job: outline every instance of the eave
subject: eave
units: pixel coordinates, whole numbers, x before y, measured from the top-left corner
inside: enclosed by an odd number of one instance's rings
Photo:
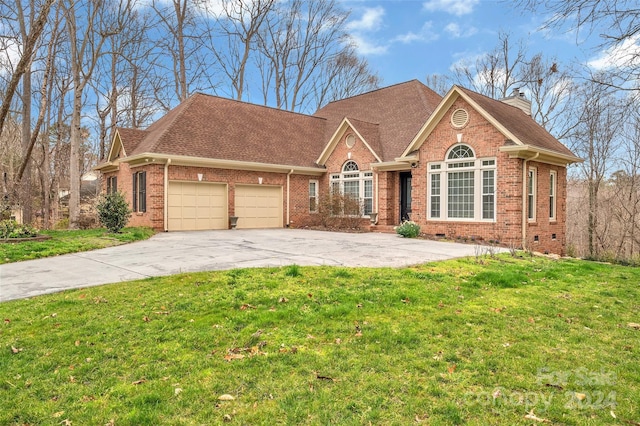
[[[289,173],[305,175],[321,176],[326,172],[324,168],[316,167],[308,167],[292,165],[267,164],[263,163],[233,160],[215,159],[175,155],[151,153],[141,153],[126,158],[124,161],[130,163],[131,167],[141,166],[154,163],[161,164],[165,164],[170,161],[171,165],[214,168],[253,171],[280,173]]]
[[[383,171],[404,171],[411,170],[411,163],[402,161],[388,161],[390,162],[371,163],[370,166],[373,169],[380,172]]]
[[[99,164],[92,169],[103,173],[107,173],[117,171],[119,170],[119,166],[117,162],[108,161],[103,163]]]
[[[529,145],[509,145],[500,147],[499,150],[508,154],[510,158],[517,158],[526,160],[535,158],[535,161],[566,167],[568,165],[585,161],[578,157],[564,154],[542,148]]]

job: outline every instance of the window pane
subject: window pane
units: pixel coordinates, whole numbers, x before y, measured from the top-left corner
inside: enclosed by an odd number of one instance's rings
[[[441,180],[440,178],[440,174],[432,174],[431,177],[431,189],[430,216],[433,218],[440,218],[440,184]]]
[[[464,172],[452,172],[448,173],[448,217],[453,218],[474,218],[474,171],[466,171]]]
[[[527,208],[528,212],[528,219],[532,220],[535,219],[535,170],[529,170],[528,187],[528,204]]]
[[[344,195],[347,196],[351,197],[355,199],[359,199],[359,186],[360,182],[358,181],[345,181],[344,184]]]
[[[358,171],[359,169],[357,163],[356,163],[353,161],[349,161],[343,165],[343,172]]]
[[[473,152],[469,146],[465,145],[458,145],[452,149],[448,156],[448,159],[471,158],[475,157],[474,156]]]
[[[373,211],[373,200],[370,198],[365,198],[364,201],[364,215],[370,215]]]
[[[482,219],[494,219],[495,209],[495,194],[494,196],[495,188],[495,179],[493,170],[487,170],[483,172],[482,195],[483,196],[482,203]]]
[[[555,186],[556,188],[555,178],[556,174],[552,173],[550,175],[550,189],[549,210],[549,217],[552,219],[556,218],[555,217],[555,193],[556,191]]]

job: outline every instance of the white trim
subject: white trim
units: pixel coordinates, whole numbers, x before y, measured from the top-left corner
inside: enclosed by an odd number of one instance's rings
[[[350,128],[371,152],[378,162],[382,162],[381,158],[377,154],[368,143],[365,138],[361,135],[353,124],[345,117],[332,136],[329,141],[325,146],[322,152],[316,161],[316,165],[325,166],[326,162],[333,152],[339,141],[346,133],[349,128]]]
[[[141,153],[127,158],[124,162],[131,163],[137,162],[142,165],[158,161],[162,164],[171,158],[172,165],[191,166],[196,166],[225,169],[255,171],[282,173],[289,173],[292,169],[294,174],[320,176],[326,173],[325,168],[270,164],[232,160],[214,159],[198,157],[182,156],[148,153]],[[136,166],[133,163],[131,167]]]
[[[450,152],[456,147],[463,145],[468,147],[475,153],[472,147],[467,144],[454,144],[447,152],[443,161],[427,163],[427,189],[426,216],[428,220],[454,222],[495,223],[497,219],[497,159],[493,157],[485,157],[479,158],[475,157],[448,159]],[[473,172],[473,217],[463,218],[449,217],[449,181],[451,173]],[[493,186],[494,190],[493,205],[493,217],[489,219],[483,219],[483,195],[483,183],[485,171],[493,171]],[[440,176],[439,195],[439,216],[432,216],[432,182],[434,174]]]
[[[557,171],[551,169],[550,173],[549,201],[550,205],[549,206],[550,211],[549,220],[551,222],[556,222],[557,220]],[[553,214],[550,213],[552,208]]]
[[[312,197],[312,195],[310,191],[310,188],[308,188],[309,194],[308,193],[309,203],[309,213],[318,213],[319,211],[319,180],[315,179],[311,179],[307,182],[309,187],[312,183],[315,185],[315,192],[313,196],[315,199],[315,209],[311,211],[311,205],[310,201]]]
[[[537,167],[529,167],[527,171],[527,202],[526,206],[527,210],[527,219],[529,223],[535,223],[537,218]]]

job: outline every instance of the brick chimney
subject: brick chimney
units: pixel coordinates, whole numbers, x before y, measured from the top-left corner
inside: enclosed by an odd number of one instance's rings
[[[528,115],[531,116],[531,102],[525,96],[524,92],[520,92],[519,88],[514,88],[512,94],[505,98],[501,99],[501,101],[509,105],[519,108]]]

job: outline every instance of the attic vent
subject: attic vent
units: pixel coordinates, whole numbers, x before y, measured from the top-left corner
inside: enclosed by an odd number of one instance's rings
[[[463,109],[457,109],[452,113],[451,118],[451,122],[452,126],[456,128],[460,128],[464,127],[467,123],[469,118],[467,111]]]
[[[346,138],[346,144],[348,148],[352,148],[355,144],[356,140],[355,136],[353,134],[349,134]]]

